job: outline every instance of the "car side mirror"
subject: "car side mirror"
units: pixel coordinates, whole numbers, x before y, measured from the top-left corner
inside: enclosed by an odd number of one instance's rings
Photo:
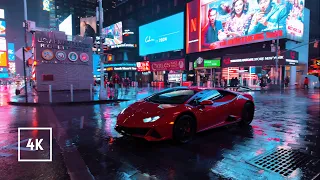
[[[201,106],[208,105],[213,105],[213,101],[209,100],[205,100],[201,102],[200,103]]]

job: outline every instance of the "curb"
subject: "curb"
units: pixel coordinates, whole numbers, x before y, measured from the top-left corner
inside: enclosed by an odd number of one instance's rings
[[[131,101],[127,99],[117,99],[115,100],[107,100],[89,101],[71,102],[63,102],[45,103],[35,103],[29,102],[31,103],[19,102],[8,102],[9,105],[20,106],[77,106],[86,105],[101,104],[105,104],[117,102]]]

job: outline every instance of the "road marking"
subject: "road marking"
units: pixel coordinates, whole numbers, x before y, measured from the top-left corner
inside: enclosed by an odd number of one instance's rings
[[[15,142],[17,143],[10,144],[3,147],[0,149],[16,149],[19,147],[15,145],[18,145],[19,142]],[[20,144],[28,141],[29,138],[23,140],[22,141],[21,139]],[[28,147],[27,149],[29,149]]]
[[[13,155],[14,154],[4,153],[0,153],[0,157],[9,157]]]

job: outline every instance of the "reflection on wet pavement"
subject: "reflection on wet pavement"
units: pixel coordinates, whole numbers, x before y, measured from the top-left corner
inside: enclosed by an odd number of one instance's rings
[[[142,178],[173,179],[212,179],[221,178],[244,179],[281,179],[280,175],[254,167],[246,162],[252,158],[280,146],[293,148],[314,156],[320,156],[319,123],[319,91],[289,91],[282,93],[252,92],[256,103],[256,110],[255,119],[249,128],[241,128],[236,125],[216,129],[198,134],[191,143],[183,145],[173,145],[171,141],[152,143],[137,139],[125,138],[120,135],[114,130],[117,113],[135,101],[124,102],[117,104],[87,106],[75,107],[54,107],[54,111],[58,119],[64,124],[69,134],[90,170],[96,179],[138,179]],[[148,96],[148,91],[141,91],[136,94],[136,100]],[[84,128],[80,129],[80,117],[85,116]],[[296,173],[292,178],[301,178],[303,173]]]
[[[220,128],[197,134],[194,140],[188,144],[182,145],[176,145],[169,141],[153,143],[138,139],[123,137],[114,130],[118,113],[123,109],[137,100],[143,98],[161,89],[144,89],[131,89],[122,92],[121,96],[132,99],[131,101],[104,105],[62,106],[55,106],[51,108],[68,137],[63,147],[59,147],[54,140],[53,157],[53,163],[33,163],[31,167],[23,163],[17,163],[16,149],[0,148],[0,179],[68,179],[66,165],[61,149],[75,146],[90,172],[97,179],[225,179],[284,179],[277,174],[251,165],[246,162],[277,147],[294,148],[304,153],[318,157],[320,156],[320,138],[319,90],[299,91],[290,90],[282,93],[276,92],[251,92],[255,100],[256,106],[255,118],[251,126],[242,129],[236,125]],[[40,108],[8,106],[7,102],[14,92],[0,86],[0,144],[2,148],[17,142],[17,127],[48,127],[50,123],[50,117],[46,118],[45,112],[40,113]],[[291,179],[311,179],[315,173],[309,173],[310,169],[299,169],[292,174]],[[311,171],[320,173],[320,164]],[[83,129],[81,125],[81,118],[84,117]],[[25,138],[33,134],[24,134]],[[39,170],[31,170],[35,168]]]
[[[0,179],[69,179],[68,175],[62,159],[62,155],[57,145],[53,141],[53,163],[33,163],[17,162],[17,147],[18,127],[48,127],[46,121],[38,118],[38,108],[32,107],[25,107],[9,106],[7,103],[12,96],[14,96],[14,87],[10,86],[4,86],[0,85],[0,163]],[[21,133],[21,142],[26,142],[31,137],[37,138],[38,134],[35,130],[34,131]],[[42,147],[46,147],[49,145],[45,142]],[[25,153],[22,149],[20,153]]]

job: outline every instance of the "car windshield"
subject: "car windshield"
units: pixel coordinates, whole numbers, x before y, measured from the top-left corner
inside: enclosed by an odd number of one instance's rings
[[[146,97],[146,101],[162,104],[182,104],[184,103],[196,93],[194,90],[184,89],[172,89],[164,91],[155,94],[147,98]]]
[[[189,103],[191,105],[196,105],[205,100],[214,100],[222,96],[219,92],[220,91],[214,90],[204,90],[200,92],[199,92],[193,96]]]

